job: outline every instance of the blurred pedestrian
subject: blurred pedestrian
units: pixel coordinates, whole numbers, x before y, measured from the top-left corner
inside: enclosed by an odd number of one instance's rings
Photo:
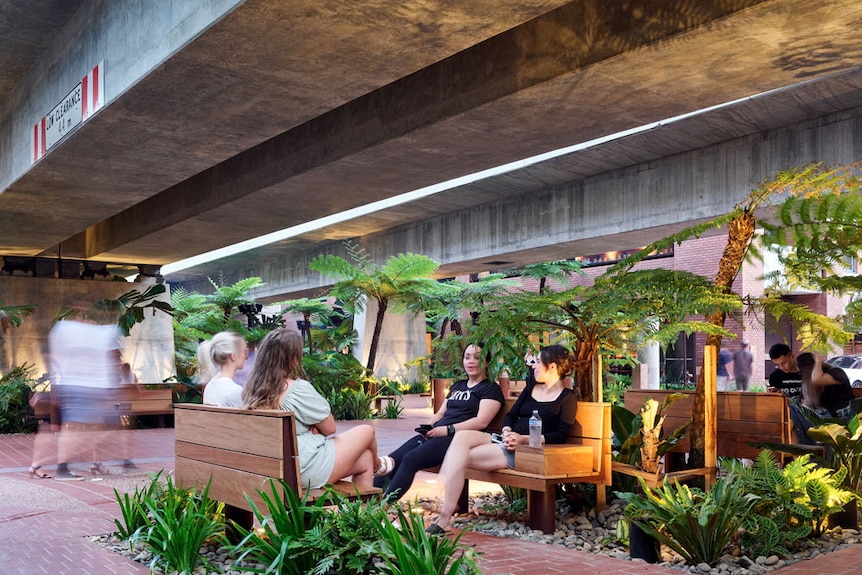
[[[749,389],[754,360],[752,353],[748,350],[750,345],[748,341],[742,339],[740,349],[733,353],[733,371],[737,391],[748,391]]]
[[[104,473],[97,449],[108,431],[118,429],[120,424],[115,391],[120,379],[120,371],[117,359],[120,346],[120,332],[116,325],[99,325],[77,321],[64,320],[56,323],[49,334],[49,344],[52,369],[52,394],[59,403],[61,427],[58,445],[58,465],[55,475],[56,480],[66,481],[83,480],[82,476],[70,470],[67,465],[72,461],[79,461],[86,448],[92,449],[91,474]]]

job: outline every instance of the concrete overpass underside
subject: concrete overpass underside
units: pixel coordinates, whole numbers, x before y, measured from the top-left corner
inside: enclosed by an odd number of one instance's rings
[[[44,15],[24,0],[0,0],[0,12],[13,15],[0,25],[0,52],[31,63],[0,69],[0,255],[39,255],[160,265],[562,147],[581,144],[693,112],[702,112],[490,177],[173,274],[168,279],[193,285],[221,271],[235,277],[261,274],[269,283],[267,296],[295,293],[323,284],[307,272],[308,259],[323,251],[339,252],[341,239],[358,237],[376,258],[403,251],[424,252],[442,263],[442,276],[510,265],[637,247],[686,224],[724,212],[775,171],[810,161],[850,162],[862,159],[862,36],[862,4],[854,0],[634,0],[627,2],[540,0],[424,0],[402,6],[371,0],[349,3],[266,0],[146,3],[82,1],[45,3]],[[105,107],[32,164],[31,129],[96,63],[104,62]]]

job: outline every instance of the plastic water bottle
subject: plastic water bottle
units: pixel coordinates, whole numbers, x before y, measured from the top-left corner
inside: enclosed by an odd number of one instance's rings
[[[542,435],[542,422],[537,409],[533,411],[532,415],[529,420],[529,447],[541,447],[542,443],[541,437]]]

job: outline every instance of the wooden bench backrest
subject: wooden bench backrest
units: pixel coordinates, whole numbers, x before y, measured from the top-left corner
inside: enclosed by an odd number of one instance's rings
[[[135,385],[124,385],[112,388],[112,393],[115,398],[119,411],[124,414],[128,413],[135,414],[156,414],[171,413],[173,406],[172,389],[169,385],[161,384],[146,387],[142,384]]]
[[[250,508],[242,493],[248,493],[259,507],[262,503],[255,490],[269,491],[268,478],[284,479],[289,486],[299,492],[299,466],[294,417],[293,413],[279,410],[244,410],[194,404],[175,404],[175,476],[178,484],[203,488],[211,475],[210,497],[245,510]]]
[[[575,423],[570,431],[568,443],[592,446],[594,455],[593,460],[593,469],[597,472],[607,472],[607,480],[610,484],[612,443],[611,422],[611,404],[596,402],[578,402],[578,406]],[[499,432],[502,427],[502,420],[517,400],[516,398],[507,398],[504,406],[489,426],[488,431]]]
[[[751,442],[794,443],[787,398],[779,393],[731,392],[717,392],[716,406],[717,422],[717,454],[721,456],[755,459],[761,450],[751,446]],[[663,434],[668,434],[691,419],[694,392],[686,391],[687,398],[676,401],[662,413],[668,415],[663,426]],[[662,404],[666,396],[674,392],[670,390],[627,390],[624,400],[625,408],[635,413],[639,412],[648,396]],[[690,448],[687,436],[675,447],[675,451],[687,452]]]

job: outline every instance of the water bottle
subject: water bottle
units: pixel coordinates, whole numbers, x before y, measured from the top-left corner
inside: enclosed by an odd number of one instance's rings
[[[542,443],[542,422],[537,409],[533,411],[532,415],[529,420],[529,447],[541,447]]]

